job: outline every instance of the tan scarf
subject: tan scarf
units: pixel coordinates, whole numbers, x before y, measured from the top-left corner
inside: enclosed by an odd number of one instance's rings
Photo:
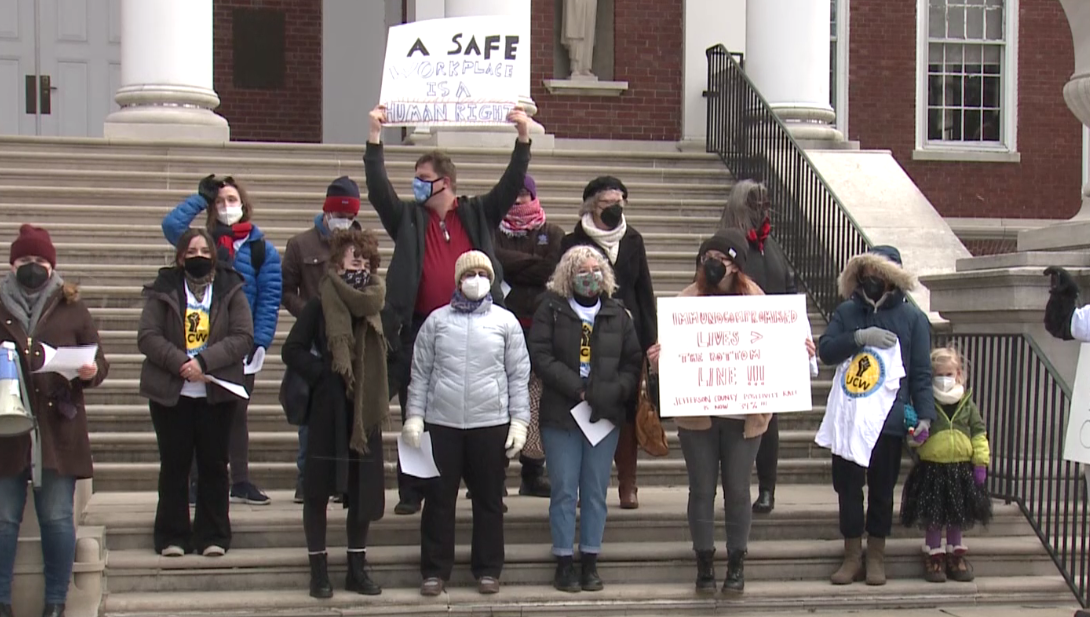
[[[620,244],[627,230],[627,222],[623,216],[619,225],[612,230],[602,230],[596,227],[591,213],[585,213],[581,220],[583,229],[587,236],[591,239],[606,252],[611,264],[615,264],[617,259]]]
[[[389,411],[386,357],[387,350],[380,317],[385,297],[385,284],[381,277],[372,274],[370,283],[361,291],[355,290],[334,274],[328,274],[320,281],[319,292],[325,321],[328,346],[332,357],[332,370],[344,379],[348,396],[353,405],[353,425],[351,431],[350,447],[360,453],[367,453],[367,437],[373,430],[379,430]]]

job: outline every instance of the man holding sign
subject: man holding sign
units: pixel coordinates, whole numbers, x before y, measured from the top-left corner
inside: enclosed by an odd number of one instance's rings
[[[455,290],[455,263],[461,254],[477,249],[489,256],[495,276],[491,292],[493,301],[502,306],[502,267],[494,255],[493,235],[523,189],[530,156],[529,119],[521,108],[514,108],[506,118],[517,127],[518,139],[508,167],[497,185],[486,194],[474,197],[456,196],[457,169],[449,157],[438,151],[426,154],[417,161],[413,183],[413,200],[401,200],[387,177],[380,134],[387,119],[387,111],[381,104],[370,113],[370,134],[364,158],[368,198],[396,247],[388,268],[386,304],[381,314],[386,338],[390,347],[389,364],[390,392],[397,392],[404,419],[414,342],[419,329],[432,311],[448,304]],[[395,509],[396,514],[412,514],[419,511],[423,497],[420,484],[399,473],[400,500]]]

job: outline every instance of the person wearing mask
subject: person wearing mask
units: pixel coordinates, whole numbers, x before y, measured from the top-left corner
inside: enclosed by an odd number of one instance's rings
[[[904,269],[899,251],[891,246],[877,246],[850,259],[838,279],[839,292],[846,299],[837,308],[818,344],[818,354],[823,363],[835,366],[849,361],[867,347],[886,353],[899,344],[903,374],[895,397],[870,453],[869,464],[865,466],[834,453],[832,457],[832,480],[839,502],[840,531],[844,539],[844,562],[830,580],[835,585],[845,585],[865,578],[868,585],[884,585],[886,581],[884,562],[885,542],[892,529],[894,491],[900,472],[903,446],[906,434],[905,406],[911,402],[919,419],[912,436],[917,445],[927,440],[931,423],[936,417],[931,361],[931,332],[928,317],[908,299],[907,292],[916,286],[916,278]],[[867,534],[865,565],[861,543],[864,530]],[[864,485],[868,490],[866,514],[864,518]],[[835,410],[827,405],[826,418]]]
[[[306,304],[281,351],[285,365],[296,372],[311,386],[305,467],[303,519],[310,564],[310,596],[327,599],[334,595],[328,574],[326,546],[327,504],[332,495],[345,495],[348,569],[345,589],[366,595],[379,595],[382,588],[372,581],[365,567],[369,524],[382,518],[385,505],[382,425],[389,411],[385,349],[380,316],[385,294],[385,283],[378,273],[380,262],[377,238],[369,231],[352,229],[335,231],[329,243],[330,258],[315,297]]]
[[[631,314],[641,348],[645,352],[657,339],[657,310],[650,272],[643,238],[637,230],[627,224],[624,213],[628,193],[626,187],[618,178],[603,176],[593,180],[585,187],[579,221],[574,230],[563,239],[561,247],[562,253],[577,245],[593,246],[606,256],[616,277],[616,289],[612,294]],[[620,505],[622,509],[638,509],[636,471],[638,447],[635,425],[636,398],[634,390],[630,399],[625,401],[627,411],[625,421],[620,423],[621,430],[615,456],[618,473]]]
[[[490,293],[496,283],[491,259],[481,251],[467,251],[455,263],[456,288],[448,305],[432,312],[422,326],[414,350],[406,419],[402,433],[406,445],[419,448],[423,431],[427,428],[440,476],[430,488],[421,516],[421,595],[434,597],[442,592],[454,566],[455,508],[460,483],[463,479],[472,494],[473,522],[471,568],[481,594],[497,594],[504,561],[503,492],[507,460],[517,457],[525,444],[530,420],[528,392],[530,361],[521,327],[514,315],[493,303]]]
[[[759,447],[773,414],[750,414],[738,416],[676,418],[679,438],[686,464],[689,483],[688,520],[697,562],[696,591],[714,594],[717,584],[715,570],[714,507],[717,485],[722,478],[728,558],[728,571],[721,591],[726,594],[741,594],[744,590],[744,561],[747,554],[752,517],[749,501],[751,472]],[[747,276],[750,254],[747,236],[737,228],[720,229],[700,245],[696,261],[696,281],[679,293],[679,297],[748,296],[764,295],[760,287]],[[661,347],[657,342],[648,351],[651,370],[657,372]],[[811,358],[815,353],[814,342],[807,338],[804,343]]]
[[[41,458],[41,485],[33,491],[35,508],[40,530],[45,586],[43,617],[63,617],[76,551],[76,532],[73,522],[76,480],[91,478],[93,469],[84,396],[85,389],[100,385],[107,376],[109,367],[100,344],[99,335],[87,307],[80,301],[77,286],[65,282],[57,270],[57,253],[47,230],[23,224],[9,251],[10,274],[0,282],[0,341],[14,343],[26,386],[28,410],[36,418]],[[0,437],[0,616],[12,617],[12,587],[18,538],[32,474],[32,435]],[[31,374],[42,365],[43,344],[55,348],[99,344],[94,362],[82,366],[72,380],[54,372]]]
[[[145,356],[139,384],[140,395],[148,400],[160,456],[159,497],[154,524],[154,550],[166,557],[179,557],[193,551],[210,557],[223,556],[230,547],[228,452],[233,421],[239,406],[240,396],[209,380],[209,376],[236,386],[244,383],[243,361],[253,348],[253,322],[240,274],[219,263],[212,236],[202,228],[185,230],[177,242],[174,265],[160,270],[156,279],[144,288],[145,305],[138,326],[137,348]],[[198,468],[196,509],[191,527],[186,496],[190,465],[195,460]]]
[[[577,246],[564,253],[547,287],[548,291],[535,314],[529,340],[532,366],[544,385],[540,405],[540,423],[551,487],[549,518],[554,555],[557,560],[553,586],[564,592],[600,591],[604,586],[597,569],[606,523],[611,464],[621,431],[615,428],[593,446],[574,420],[572,409],[584,402],[590,406],[590,421],[622,426],[628,414],[628,401],[635,395],[644,359],[633,320],[614,295],[618,285],[610,262],[597,250],[588,246]],[[580,575],[576,577],[574,563],[577,501],[579,512]]]
[[[206,212],[205,227],[215,242],[210,246],[217,254],[217,261],[234,269],[244,280],[243,292],[252,310],[254,345],[245,359],[251,360],[259,347],[266,351],[271,347],[276,330],[282,293],[282,276],[280,256],[275,247],[252,222],[254,207],[244,187],[231,177],[220,178],[210,175],[201,180],[197,194],[191,196],[174,208],[163,220],[162,227],[166,239],[174,246],[201,213]],[[231,486],[230,498],[233,502],[267,506],[271,500],[251,482],[249,475],[249,438],[247,416],[249,400],[240,400],[231,430],[230,455]],[[248,391],[253,392],[255,375],[247,375],[243,381]],[[195,481],[191,481],[190,497],[193,504]]]
[[[516,126],[518,136],[510,162],[498,184],[486,194],[474,197],[456,196],[457,172],[453,161],[438,150],[421,156],[416,163],[412,200],[401,200],[387,177],[381,135],[386,118],[385,107],[377,106],[370,114],[370,134],[364,157],[368,196],[395,248],[388,270],[389,287],[382,317],[389,350],[390,393],[397,392],[404,422],[413,353],[413,344],[422,325],[431,312],[448,304],[456,286],[454,267],[458,258],[467,251],[478,250],[488,256],[497,275],[491,293],[494,304],[503,306],[502,269],[494,254],[493,234],[515,202],[523,187],[530,156],[529,119],[518,106],[506,118]],[[399,502],[395,508],[395,514],[414,514],[420,510],[425,482],[405,476],[399,470]]]
[[[308,302],[318,296],[319,285],[326,272],[330,256],[330,243],[332,234],[336,231],[361,228],[355,221],[360,205],[360,195],[358,185],[345,175],[333,181],[328,187],[322,213],[316,216],[313,228],[289,238],[282,264],[283,289],[282,298],[283,307],[295,318],[299,318]],[[304,424],[298,428],[299,447],[297,458],[298,473],[294,501],[303,504],[303,482],[305,467],[308,426]]]
[[[764,184],[751,180],[742,180],[734,185],[719,224],[719,229],[736,229],[745,234],[748,244],[748,255],[744,274],[767,295],[798,294],[796,278],[783,250],[771,235],[771,204],[768,191]],[[753,503],[752,512],[759,514],[767,514],[774,510],[779,444],[778,415],[772,414],[768,427],[762,436],[756,459],[756,465],[759,489],[757,500]]]
[[[560,246],[565,234],[562,228],[546,221],[546,214],[539,201],[536,183],[528,174],[515,204],[501,223],[494,237],[497,258],[502,266],[505,283],[509,289],[504,299],[506,307],[514,313],[528,336],[535,312],[546,290],[546,284],[560,259]],[[539,407],[542,388],[540,379],[531,373],[529,389],[530,394],[531,422],[527,445],[520,457],[522,479],[518,494],[548,498],[550,493],[550,486],[545,476],[544,463],[539,428]],[[529,456],[530,452],[538,453],[536,458]]]

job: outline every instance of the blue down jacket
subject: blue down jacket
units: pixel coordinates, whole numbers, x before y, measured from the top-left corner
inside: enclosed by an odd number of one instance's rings
[[[254,344],[268,350],[272,345],[278,321],[282,292],[281,258],[273,244],[265,239],[263,232],[255,224],[249,237],[237,252],[232,267],[243,276],[244,282],[243,290],[251,308],[254,330]],[[207,203],[201,196],[194,194],[176,206],[163,220],[162,229],[167,241],[175,246],[182,235],[207,208]],[[265,258],[259,273],[254,272],[251,259],[252,245],[258,242],[265,242]]]

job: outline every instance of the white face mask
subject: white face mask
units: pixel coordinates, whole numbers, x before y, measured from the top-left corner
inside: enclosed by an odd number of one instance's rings
[[[330,231],[347,230],[353,225],[353,219],[343,218],[337,218],[331,217],[327,219],[327,226]]]
[[[243,209],[242,205],[232,206],[229,205],[218,211],[218,220],[225,225],[233,225],[241,220],[243,216]]]
[[[490,291],[491,285],[488,278],[478,275],[464,279],[461,284],[462,293],[470,300],[475,301],[483,299]]]
[[[956,380],[955,377],[947,376],[937,376],[933,378],[933,386],[937,391],[944,392],[948,392],[954,388],[956,384]]]

